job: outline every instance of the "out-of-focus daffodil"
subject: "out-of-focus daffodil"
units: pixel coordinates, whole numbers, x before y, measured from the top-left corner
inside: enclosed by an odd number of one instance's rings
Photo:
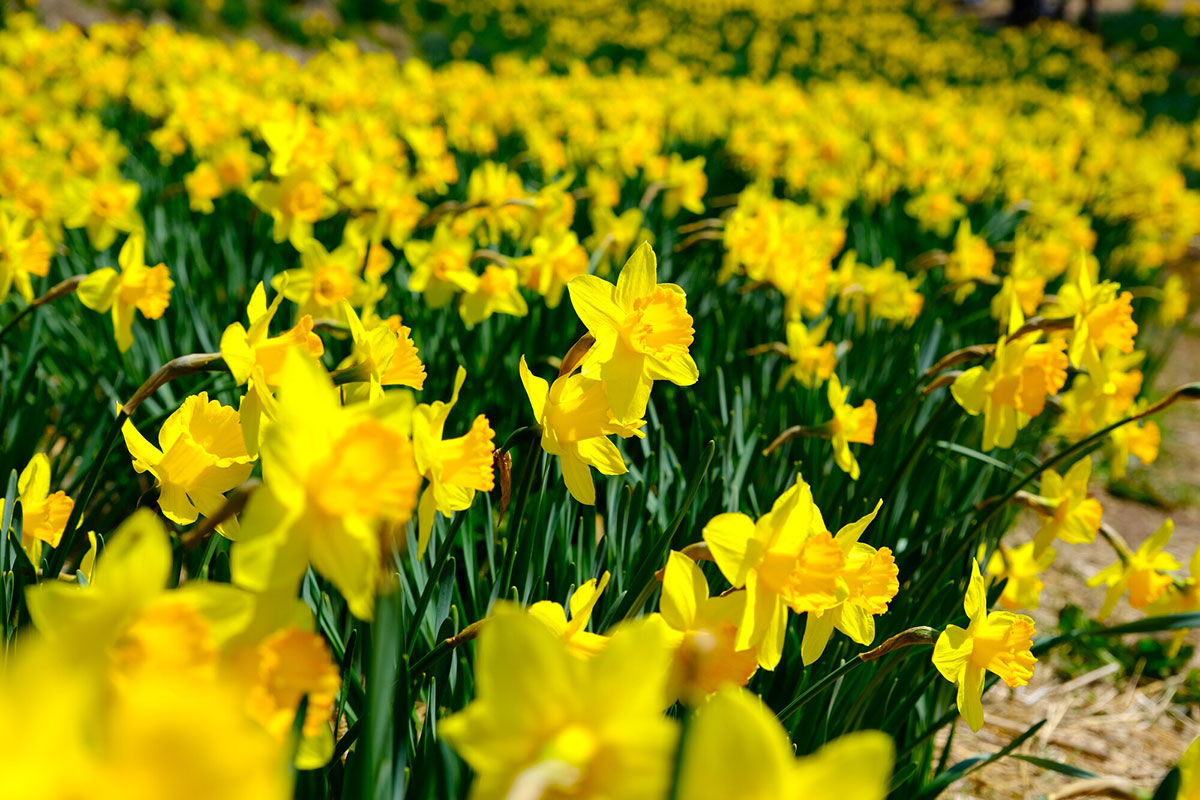
[[[1033,542],[1033,555],[1038,556],[1057,538],[1068,543],[1083,543],[1093,541],[1098,533],[1104,511],[1098,500],[1088,497],[1088,484],[1090,479],[1092,463],[1090,458],[1083,458],[1070,468],[1064,476],[1050,469],[1044,471],[1038,498],[1047,502],[1049,506]]]
[[[500,605],[480,633],[475,664],[476,697],[465,709],[439,722],[439,734],[476,771],[471,796],[476,799],[551,796],[661,798],[669,789],[671,756],[679,736],[675,723],[666,717],[669,649],[663,627],[641,620],[616,631],[602,651],[587,659],[576,658],[564,638],[555,634],[541,621],[516,608]]]
[[[727,689],[717,694],[696,710],[683,746],[678,797],[682,800],[735,797],[747,800],[782,800],[786,798],[846,798],[850,800],[882,800],[887,796],[895,751],[890,737],[878,731],[857,732],[832,740],[811,755],[795,758],[793,745],[777,717],[759,698],[742,689]]]
[[[516,269],[489,264],[470,290],[463,294],[459,307],[460,315],[468,328],[478,324],[496,313],[522,317],[528,313],[528,307],[519,290],[519,277]]]
[[[323,341],[313,331],[313,319],[311,315],[302,315],[291,329],[274,337],[270,336],[269,327],[284,297],[279,291],[268,307],[264,285],[260,282],[253,291],[247,309],[247,315],[250,325],[249,330],[239,322],[232,323],[225,329],[220,342],[221,355],[236,381],[241,385],[249,381],[255,367],[259,367],[268,386],[278,385],[286,354],[293,348],[319,359],[324,353]]]
[[[1035,542],[1027,542],[1012,549],[1001,544],[987,562],[987,576],[1007,581],[999,599],[1000,604],[1012,611],[1024,609],[1033,610],[1039,607],[1040,595],[1044,585],[1039,575],[1051,566],[1056,556],[1056,551],[1048,546],[1035,557]]]
[[[788,355],[792,362],[781,379],[781,384],[793,377],[805,387],[815,387],[832,376],[837,360],[836,345],[832,342],[824,341],[827,332],[832,321],[832,317],[828,317],[810,330],[802,320],[790,320],[787,324],[787,347]]]
[[[682,553],[672,551],[664,571],[660,613],[667,625],[681,635],[676,651],[672,682],[686,702],[698,701],[708,694],[728,686],[744,686],[758,669],[758,656],[753,648],[739,649],[736,645],[738,627],[745,614],[746,592],[735,592],[725,596],[710,597],[708,584],[703,572],[695,562]]]
[[[973,560],[971,577],[964,601],[964,607],[969,620],[968,629],[949,624],[936,641],[933,656],[933,664],[946,679],[958,685],[957,703],[959,711],[973,731],[981,730],[984,720],[982,701],[985,673],[989,671],[997,675],[1010,687],[1024,686],[1032,676],[1036,659],[1030,650],[1036,626],[1031,618],[1009,612],[987,610],[986,588],[977,562]]]
[[[541,620],[554,632],[564,637],[573,653],[582,657],[588,657],[600,651],[608,641],[608,637],[586,630],[596,604],[609,582],[610,574],[606,571],[599,580],[590,579],[574,590],[569,602],[569,616],[568,609],[552,601],[540,601],[530,606],[529,613]]]
[[[694,337],[693,320],[686,308],[685,294],[677,285],[657,283],[657,258],[648,243],[643,243],[624,265],[615,286],[595,276],[585,275],[572,279],[568,287],[575,310],[596,340],[581,364],[584,377],[601,379],[614,415],[621,423],[639,419],[644,416],[653,380],[667,380],[682,386],[694,385],[700,374],[688,350]]]
[[[358,307],[367,302],[369,295],[367,284],[361,277],[361,251],[350,245],[344,245],[331,252],[315,240],[310,240],[301,248],[301,266],[276,275],[272,282],[272,288],[288,299],[298,304],[297,315],[310,315],[315,319],[332,319],[342,324],[347,324],[344,301],[348,301],[351,306]]]
[[[32,302],[35,294],[31,277],[46,277],[49,272],[52,247],[40,228],[30,225],[24,215],[9,216],[0,210],[0,303],[4,300],[14,286],[27,303]]]
[[[106,266],[90,274],[79,284],[77,295],[85,306],[100,313],[111,312],[118,349],[125,353],[133,344],[132,326],[135,309],[148,319],[159,319],[169,305],[171,289],[175,286],[167,267],[161,263],[153,267],[146,266],[144,258],[145,235],[143,230],[137,229],[127,238],[118,256],[120,271]]]
[[[409,435],[412,423],[411,399],[402,394],[379,404],[358,403],[343,407],[333,383],[317,361],[293,352],[286,357],[280,381],[275,421],[265,430],[261,452],[264,484],[251,498],[243,518],[243,537],[232,551],[233,582],[259,592],[275,587],[297,585],[309,564],[332,581],[344,595],[352,613],[361,618],[371,617],[380,568],[381,526],[405,523],[414,510],[419,479]]]
[[[1170,553],[1162,552],[1174,532],[1174,521],[1168,518],[1156,532],[1152,535],[1133,553],[1120,553],[1116,562],[1102,570],[1087,581],[1087,585],[1092,587],[1103,585],[1107,586],[1104,604],[1096,616],[1101,622],[1109,616],[1122,596],[1128,591],[1130,606],[1136,609],[1145,609],[1163,596],[1172,582],[1171,576],[1165,573],[1181,568],[1179,563]]]

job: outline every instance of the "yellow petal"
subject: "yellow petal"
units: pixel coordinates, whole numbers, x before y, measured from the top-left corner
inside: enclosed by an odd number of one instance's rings
[[[657,285],[657,266],[655,253],[648,242],[643,242],[631,255],[619,273],[613,297],[616,303],[623,307],[629,307],[635,300],[651,293]]]
[[[748,572],[756,566],[762,555],[761,545],[754,539],[755,524],[747,515],[739,513],[726,513],[714,517],[703,529],[702,536],[712,553],[719,568],[731,585],[738,587],[745,585]]]
[[[688,631],[694,627],[698,609],[704,605],[708,599],[709,590],[703,573],[695,562],[682,553],[673,550],[669,555],[664,574],[660,602],[660,612],[667,623],[673,628],[680,631]]]

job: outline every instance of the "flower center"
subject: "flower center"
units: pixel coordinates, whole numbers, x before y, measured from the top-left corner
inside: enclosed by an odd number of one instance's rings
[[[1031,621],[1020,618],[1007,622],[997,622],[989,619],[974,636],[971,660],[974,665],[988,670],[1000,677],[1010,687],[1025,685],[1031,677],[1036,660],[1031,651],[1032,640],[1035,630]]]
[[[678,355],[686,355],[694,337],[693,318],[687,313],[685,297],[680,293],[658,286],[653,292],[634,301],[632,310],[628,313],[622,325],[621,332],[622,341],[635,352],[652,355],[667,361]]]
[[[353,281],[351,276],[346,270],[335,264],[327,264],[318,269],[313,282],[313,299],[318,305],[327,307],[349,298],[353,293]]]
[[[838,579],[845,567],[845,557],[841,547],[829,532],[825,531],[807,537],[796,554],[771,552],[766,555],[759,569],[761,578],[767,586],[777,593],[798,613],[824,610],[838,604]]]
[[[350,514],[366,518],[399,520],[407,517],[415,504],[418,481],[411,445],[405,437],[376,420],[364,420],[349,428],[335,444],[328,459],[312,471],[310,481],[310,495],[320,509],[331,516],[340,517]]]
[[[208,623],[194,608],[184,602],[164,602],[154,604],[141,613],[123,632],[112,647],[111,660],[115,680],[122,688],[135,685],[140,675],[167,674],[198,680],[214,678],[219,654]]]
[[[103,184],[95,187],[91,194],[91,205],[94,216],[107,219],[123,215],[128,209],[127,197],[120,191],[120,187],[114,184]]]
[[[314,222],[320,219],[322,208],[324,204],[324,194],[317,184],[309,180],[303,180],[296,184],[287,195],[286,205],[292,216],[305,222]]]
[[[247,700],[249,713],[277,738],[283,739],[291,729],[295,713],[301,697],[307,695],[309,702],[303,726],[304,735],[315,735],[329,719],[340,687],[340,679],[326,644],[318,635],[290,626],[269,637],[258,648],[258,676]]]
[[[168,306],[173,282],[168,269],[163,263],[152,267],[135,268],[122,273],[121,277],[120,300],[123,304],[136,306],[147,319],[159,319]]]

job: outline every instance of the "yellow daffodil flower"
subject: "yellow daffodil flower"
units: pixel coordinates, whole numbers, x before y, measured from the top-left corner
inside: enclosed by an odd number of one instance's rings
[[[58,547],[75,502],[62,491],[50,492],[51,471],[49,459],[44,453],[37,453],[30,460],[18,477],[16,502],[21,505],[22,521],[21,542],[33,565],[40,565],[42,544]],[[4,511],[5,499],[0,497],[0,516]],[[8,537],[8,531],[0,531],[0,535]]]
[[[606,437],[614,433],[624,438],[646,435],[641,429],[646,421],[640,419],[628,424],[619,423],[608,406],[603,384],[577,373],[558,377],[552,385],[532,374],[522,356],[519,366],[520,375],[536,419],[542,430],[541,444],[546,453],[558,457],[565,484],[573,497],[585,505],[595,505],[595,491],[590,466],[607,475],[619,475],[628,471],[619,449]]]
[[[516,269],[489,264],[478,278],[471,290],[465,292],[460,299],[459,310],[464,323],[470,328],[497,313],[520,317],[525,316],[528,312],[527,305],[519,290],[519,276]]]
[[[260,181],[249,186],[246,192],[249,199],[262,211],[271,215],[273,222],[273,238],[276,243],[289,241],[297,250],[301,250],[313,241],[313,224],[332,215],[337,211],[337,202],[327,193],[328,185],[319,174],[298,170],[289,173],[280,181]]]
[[[1009,336],[1002,336],[996,346],[991,365],[972,367],[957,377],[950,389],[956,401],[969,415],[984,415],[983,450],[1012,446],[1017,432],[1043,411],[1047,397],[1058,392],[1065,383],[1067,362],[1065,343],[1060,340],[1038,344],[1035,333],[1009,339],[1025,322],[1014,300],[1010,311]]]
[[[569,281],[580,275],[586,274],[588,267],[588,253],[579,243],[577,235],[571,230],[533,237],[530,254],[513,260],[513,265],[522,276],[522,284],[531,287],[544,297],[546,305],[552,309],[558,306]]]
[[[807,617],[801,652],[805,665],[815,662],[823,652],[834,629],[839,630],[860,645],[870,645],[875,639],[875,617],[887,612],[888,605],[899,591],[898,572],[891,550],[886,547],[878,549],[856,540],[878,511],[881,501],[868,517],[842,529],[835,538],[845,557],[845,565],[840,575],[847,591],[845,598],[831,608],[811,611]]]
[[[331,253],[315,240],[310,240],[301,247],[301,266],[276,275],[272,281],[272,289],[298,304],[297,315],[310,315],[315,319],[331,319],[347,325],[344,300],[354,307],[361,307],[369,298],[368,286],[361,276],[362,260],[360,250],[346,243]]]
[[[1035,542],[1027,542],[1015,548],[1007,548],[1002,543],[987,561],[987,576],[1008,580],[998,602],[1011,612],[1022,609],[1032,610],[1039,608],[1040,594],[1044,585],[1039,575],[1051,566],[1056,556],[1055,548],[1047,547],[1035,556]],[[983,550],[981,546],[981,559]]]
[[[877,416],[875,402],[868,398],[861,406],[855,407],[845,401],[849,391],[843,387],[835,374],[829,377],[828,398],[834,416],[826,426],[833,444],[835,461],[842,470],[848,473],[853,480],[857,480],[860,474],[860,468],[849,446],[850,442],[873,445]]]
[[[1172,273],[1167,276],[1162,288],[1162,296],[1157,315],[1159,323],[1166,328],[1173,327],[1187,316],[1190,301],[1190,297],[1185,280],[1179,273]]]
[[[596,341],[584,357],[581,366],[584,377],[601,379],[614,415],[621,423],[640,419],[645,413],[653,380],[668,380],[680,386],[692,385],[698,380],[699,372],[688,350],[694,337],[693,320],[687,311],[685,294],[677,285],[657,283],[657,258],[648,243],[643,243],[624,265],[615,286],[595,276],[585,275],[573,279],[568,286],[574,308]]]
[[[772,670],[781,658],[788,608],[797,613],[830,611],[852,597],[847,577],[846,542],[853,544],[878,513],[878,507],[862,519],[841,528],[836,539],[825,526],[821,513],[814,503],[809,485],[798,476],[796,483],[776,500],[771,510],[756,521],[742,513],[725,513],[713,518],[703,529],[703,537],[722,573],[734,588],[745,587],[747,598],[735,645],[739,649],[756,648],[759,666]],[[862,603],[875,603],[874,592],[869,600],[864,593]]]
[[[269,327],[284,297],[284,293],[277,293],[271,304],[267,306],[264,286],[260,281],[253,290],[247,309],[247,315],[250,325],[249,330],[239,322],[232,323],[225,330],[220,341],[220,352],[231,373],[239,385],[247,384],[255,367],[261,368],[267,386],[278,385],[287,352],[294,349],[319,359],[324,353],[323,341],[313,331],[313,317],[307,314],[301,316],[293,327],[284,333],[271,338]]]
[[[404,244],[403,253],[412,270],[408,282],[409,291],[422,293],[427,305],[432,308],[439,308],[448,305],[455,295],[460,291],[473,292],[480,278],[469,268],[475,248],[473,241],[468,238],[456,236],[448,225],[441,224],[435,230],[431,241],[411,240]]]
[[[388,324],[379,324],[368,330],[347,302],[344,309],[353,340],[353,353],[339,365],[339,369],[361,368],[363,379],[346,384],[344,390],[348,401],[364,400],[377,401],[383,397],[383,387],[397,385],[420,390],[424,385],[426,371],[411,336],[411,329],[400,324],[398,318],[395,328]]]
[[[439,721],[439,734],[476,772],[470,796],[476,800],[549,796],[661,798],[669,791],[671,757],[678,738],[677,726],[666,717],[669,650],[661,627],[642,620],[617,630],[602,650],[589,659],[575,658],[565,640],[527,613],[501,603],[479,635],[475,664],[476,698],[460,712]]]
[[[85,228],[92,247],[99,251],[105,250],[113,244],[119,232],[131,233],[145,227],[137,208],[141,193],[140,186],[134,181],[122,180],[118,174],[95,180],[80,180],[67,185],[68,211],[63,216],[63,225],[68,228]]]
[[[173,673],[211,681],[217,674],[220,647],[246,627],[253,612],[253,596],[228,584],[194,582],[173,590],[171,544],[162,523],[148,510],[139,510],[129,517],[112,536],[96,564],[92,580],[86,587],[65,582],[44,582],[28,590],[27,599],[32,622],[43,636],[75,651],[82,659],[95,659],[117,690],[136,692],[140,681],[157,673]]]
[[[1156,616],[1200,611],[1200,546],[1198,546],[1188,564],[1188,577],[1173,581],[1164,593],[1146,609],[1147,616]],[[1177,655],[1190,629],[1184,628],[1173,632],[1167,654],[1172,657]]]
[[[301,728],[301,741],[295,764],[298,769],[316,769],[328,763],[334,751],[334,733],[331,722],[341,685],[338,669],[327,644],[320,635],[290,625],[272,634],[259,643],[254,651],[253,673],[247,691],[246,707],[248,715],[262,726],[282,745],[291,733],[301,698],[308,697],[308,706]]]
[[[788,380],[793,378],[806,387],[812,388],[831,378],[837,359],[836,344],[824,340],[833,318],[828,317],[810,329],[806,325],[802,320],[790,320],[787,324],[787,351],[792,363],[784,373],[780,382],[781,387]]]
[[[118,349],[125,353],[133,344],[132,326],[135,308],[147,319],[159,319],[169,305],[171,289],[175,286],[167,267],[161,263],[153,267],[147,266],[144,259],[145,233],[139,228],[127,238],[118,256],[120,271],[106,267],[89,274],[79,285],[76,294],[85,306],[100,313],[111,312]]]
[[[342,405],[330,378],[315,360],[293,352],[286,357],[280,383],[275,421],[265,430],[262,449],[263,485],[251,498],[242,521],[242,537],[231,553],[234,583],[259,592],[278,586],[295,587],[309,564],[335,584],[346,599],[352,613],[362,619],[371,618],[379,575],[381,526],[405,523],[413,512],[420,479],[408,434],[412,423],[411,401],[402,394],[387,403]]]
[[[954,249],[947,259],[945,269],[947,281],[956,287],[955,302],[960,304],[975,290],[977,281],[990,282],[993,278],[994,254],[983,237],[972,234],[969,220],[964,219],[960,223],[955,239]]]
[[[593,205],[590,214],[593,230],[593,234],[584,242],[590,251],[600,251],[596,264],[597,274],[607,275],[615,264],[625,260],[632,247],[637,241],[653,242],[653,234],[643,226],[644,214],[640,208],[631,208],[617,215],[609,208]]]
[[[745,800],[779,800],[797,798],[843,798],[847,800],[882,800],[887,797],[894,759],[894,746],[888,735],[875,731],[855,732],[833,740],[810,755],[795,758],[793,745],[776,716],[758,697],[742,689],[728,689],[718,693],[697,709],[684,742],[678,796],[682,800],[735,797]]]
[[[159,506],[168,519],[183,525],[194,523],[199,515],[212,516],[219,512],[224,503],[224,494],[244,482],[252,471],[252,458],[247,451],[237,411],[208,398],[206,391],[186,399],[181,406],[166,419],[159,431],[157,447],[150,443],[127,418],[121,430],[136,471],[152,474],[160,491]],[[238,526],[234,517],[219,525],[218,530],[231,538],[236,538]]]
[[[1098,500],[1088,497],[1088,485],[1091,474],[1092,463],[1090,457],[1081,459],[1063,476],[1050,469],[1044,471],[1038,498],[1047,504],[1047,512],[1038,512],[1043,518],[1042,525],[1036,533],[1033,542],[1033,555],[1038,556],[1057,538],[1068,543],[1084,543],[1093,541],[1098,533],[1104,511]]]
[[[608,637],[586,630],[596,604],[609,582],[610,574],[606,571],[599,580],[591,579],[583,583],[573,592],[569,602],[569,618],[567,608],[552,601],[539,601],[530,606],[529,613],[542,621],[556,634],[564,638],[573,654],[582,657],[589,657],[600,651],[608,641]]]
[[[462,511],[470,507],[477,491],[489,492],[494,488],[493,443],[495,435],[485,414],[477,415],[467,433],[460,437],[449,439],[444,438],[445,424],[458,399],[467,372],[459,366],[450,400],[418,405],[413,413],[413,440],[418,470],[429,482],[421,497],[418,509],[419,527],[418,559],[424,555],[432,530],[436,512],[440,512],[448,519],[454,511]]]
[[[744,686],[758,669],[758,657],[754,647],[739,649],[736,645],[738,625],[743,620],[747,596],[745,592],[735,592],[725,596],[710,597],[708,583],[701,568],[683,553],[672,551],[665,569],[659,608],[661,616],[668,626],[680,635],[676,649],[672,680],[678,694],[687,702],[699,701],[709,694],[727,686]]]
[[[1074,327],[1068,352],[1073,365],[1096,373],[1100,368],[1100,357],[1105,348],[1112,347],[1122,353],[1131,353],[1138,328],[1132,317],[1131,292],[1120,292],[1119,285],[1109,280],[1096,284],[1088,267],[1080,266],[1075,282],[1064,285],[1058,292],[1058,302],[1052,310],[1056,315],[1074,317]]]
[[[0,209],[0,303],[4,300],[14,286],[27,303],[33,302],[35,294],[31,277],[46,277],[49,273],[50,261],[54,250],[40,228],[31,225],[23,215],[9,216]]]
[[[945,679],[958,684],[957,705],[960,713],[974,732],[983,727],[984,717],[981,699],[984,686],[985,673],[989,671],[997,675],[1010,687],[1024,686],[1032,676],[1036,659],[1031,652],[1032,638],[1035,633],[1034,621],[1027,616],[1000,611],[988,611],[986,607],[986,588],[977,562],[972,559],[972,574],[963,604],[970,622],[967,629],[949,624],[936,641],[932,658],[935,666]]]
[[[1128,591],[1130,606],[1135,609],[1145,609],[1162,597],[1172,583],[1172,577],[1165,572],[1179,569],[1181,565],[1170,553],[1162,552],[1174,532],[1174,520],[1169,519],[1133,553],[1121,553],[1116,562],[1102,570],[1086,582],[1091,587],[1102,585],[1107,587],[1104,604],[1097,615],[1097,620],[1102,621],[1109,616],[1122,596]]]

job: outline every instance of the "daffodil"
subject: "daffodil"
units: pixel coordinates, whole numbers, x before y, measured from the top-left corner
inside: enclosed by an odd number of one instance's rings
[[[832,321],[832,317],[827,317],[810,329],[802,320],[790,320],[787,324],[787,351],[792,363],[785,371],[780,382],[781,386],[788,380],[794,378],[804,386],[811,388],[832,377],[837,360],[836,345],[832,342],[825,341],[825,337]]]
[[[580,275],[586,274],[588,267],[588,254],[579,242],[576,234],[572,230],[533,237],[529,255],[513,260],[513,265],[521,275],[523,284],[533,288],[544,297],[546,305],[552,309],[558,306],[569,281]]]
[[[987,561],[987,576],[1007,580],[999,599],[1000,604],[1012,611],[1023,609],[1037,609],[1044,584],[1039,575],[1052,565],[1057,553],[1052,547],[1047,547],[1035,556],[1035,542],[1027,542],[1017,547],[1011,548],[1000,545]]]
[[[961,303],[976,289],[976,281],[990,282],[993,278],[994,254],[983,237],[972,234],[969,220],[964,219],[960,223],[955,239],[954,249],[946,261],[946,278],[955,288],[955,302]]]
[[[835,461],[839,467],[850,475],[851,479],[858,480],[860,468],[849,446],[850,442],[873,445],[877,416],[874,400],[868,399],[860,406],[852,406],[846,400],[849,391],[843,387],[836,375],[830,375],[828,389],[828,399],[834,416],[826,426],[833,443]]]
[[[1179,563],[1170,553],[1162,552],[1174,532],[1174,521],[1168,518],[1154,534],[1149,537],[1134,553],[1119,553],[1118,560],[1086,581],[1089,587],[1103,585],[1107,587],[1104,602],[1096,618],[1101,621],[1109,616],[1122,596],[1128,591],[1130,606],[1135,609],[1144,609],[1162,597],[1172,583],[1172,577],[1165,573],[1181,568]]]
[[[966,629],[949,624],[936,641],[932,658],[935,666],[945,679],[958,684],[957,705],[960,713],[974,732],[982,728],[984,717],[981,699],[984,686],[985,673],[989,671],[998,676],[1010,687],[1024,686],[1032,676],[1036,659],[1030,650],[1036,626],[1030,617],[1003,611],[987,611],[986,588],[977,562],[972,559],[972,573],[963,605],[970,623]]]
[[[14,286],[27,303],[33,302],[35,294],[31,277],[47,277],[53,248],[40,228],[29,224],[28,220],[22,215],[9,216],[0,209],[0,303],[4,300]]]
[[[599,580],[590,579],[575,589],[571,596],[568,608],[552,601],[539,601],[530,606],[529,613],[542,621],[555,633],[562,636],[567,642],[571,652],[578,656],[589,657],[600,651],[608,641],[608,637],[588,631],[587,627],[596,604],[609,582],[610,574],[606,571]]]
[[[1194,551],[1188,566],[1188,577],[1174,581],[1161,596],[1146,609],[1147,616],[1157,616],[1200,611],[1200,545]],[[1177,655],[1190,629],[1185,628],[1174,631],[1167,653],[1172,657]]]
[[[119,232],[132,233],[145,227],[136,206],[141,196],[140,186],[134,181],[121,179],[120,175],[105,175],[94,180],[82,179],[68,184],[66,188],[67,210],[63,218],[63,225],[68,228],[85,228],[92,247],[98,250],[105,250],[113,244]]]
[[[1159,323],[1166,328],[1174,327],[1177,323],[1186,317],[1190,302],[1190,297],[1185,280],[1179,273],[1172,273],[1167,276],[1162,288],[1162,296],[1157,315]]]
[[[310,240],[301,247],[301,267],[278,273],[272,281],[272,288],[298,305],[297,315],[310,315],[315,319],[332,319],[342,324],[347,324],[344,301],[355,307],[362,306],[369,298],[368,286],[361,276],[362,261],[360,251],[347,243],[331,252],[315,240]]]
[[[332,215],[337,211],[337,203],[327,192],[328,182],[320,173],[301,170],[289,172],[281,181],[263,181],[252,184],[246,191],[248,198],[260,209],[273,218],[273,238],[277,244],[287,240],[300,251],[313,240],[313,224]]]
[[[639,241],[648,242],[654,240],[651,232],[643,226],[644,214],[640,208],[630,208],[618,215],[609,208],[593,205],[590,214],[593,229],[593,233],[584,243],[593,252],[599,251],[599,255],[596,259],[596,271],[602,275],[607,275],[615,264],[626,259],[632,247]]]
[[[231,373],[239,385],[247,383],[256,367],[261,368],[263,378],[268,386],[278,385],[286,354],[293,349],[319,359],[324,353],[323,341],[313,331],[313,319],[311,315],[302,315],[291,329],[272,338],[268,329],[285,295],[278,292],[268,307],[264,286],[260,281],[253,290],[247,309],[247,315],[250,325],[249,330],[238,321],[228,325],[221,338],[220,352]]]
[[[519,276],[514,268],[489,264],[473,284],[473,288],[462,295],[459,305],[460,314],[466,326],[470,328],[497,313],[520,317],[525,316],[528,312],[527,305],[519,290]]]
[[[44,582],[27,591],[27,604],[34,625],[43,636],[73,651],[79,658],[95,662],[118,691],[137,692],[140,681],[159,673],[185,674],[199,681],[216,679],[221,646],[247,626],[253,612],[253,596],[228,584],[194,582],[173,590],[171,544],[163,524],[148,510],[139,510],[129,517],[109,539],[87,587],[65,582]]]
[[[268,636],[255,647],[246,701],[247,714],[264,727],[281,744],[285,743],[292,730],[301,698],[308,697],[307,711],[301,726],[301,742],[295,765],[300,769],[316,769],[327,763],[333,754],[334,736],[331,721],[341,685],[338,669],[327,644],[319,634],[289,625]]]
[[[352,613],[362,619],[372,616],[375,591],[379,579],[382,526],[405,523],[413,512],[419,480],[409,436],[412,420],[411,401],[402,394],[384,403],[340,405],[338,392],[324,370],[312,359],[293,352],[286,357],[278,392],[276,419],[265,431],[261,453],[264,485],[252,495],[242,521],[242,536],[232,552],[233,582],[258,592],[274,587],[296,587],[309,564],[335,584],[346,599]]]
[[[459,366],[450,400],[418,405],[413,414],[413,439],[418,470],[429,482],[421,497],[418,509],[419,527],[418,559],[423,556],[431,534],[436,513],[440,511],[448,519],[454,511],[461,511],[470,507],[477,491],[490,492],[494,487],[493,451],[494,433],[485,414],[477,415],[467,433],[459,437],[447,439],[444,435],[445,424],[458,399],[467,373]]]
[[[468,238],[456,236],[448,225],[441,224],[435,230],[431,241],[411,240],[404,244],[403,253],[412,270],[408,282],[409,291],[422,293],[427,304],[433,309],[447,306],[457,293],[462,291],[473,292],[480,278],[469,268],[474,251],[474,242]]]
[[[660,614],[667,625],[680,635],[676,648],[672,682],[677,692],[687,701],[697,701],[709,694],[727,686],[744,686],[758,669],[758,655],[753,647],[739,649],[736,644],[738,627],[744,617],[746,592],[736,592],[723,596],[710,597],[708,584],[703,572],[697,564],[683,553],[672,551],[664,571],[662,592],[659,604]]]
[[[678,739],[677,726],[666,717],[669,650],[661,627],[642,620],[619,629],[601,651],[588,659],[575,658],[567,642],[534,616],[501,603],[480,633],[475,662],[475,698],[465,709],[438,722],[438,733],[476,773],[469,796],[474,800],[558,796],[627,798],[631,800],[655,800],[665,796],[669,788],[671,757]]]
[[[118,256],[120,271],[106,266],[90,274],[78,285],[77,296],[85,306],[100,313],[111,312],[118,349],[126,352],[133,344],[132,326],[135,309],[148,319],[159,319],[169,305],[171,289],[175,286],[167,267],[161,263],[153,267],[147,266],[144,259],[145,233],[139,228],[127,238]]]
[[[1111,432],[1109,445],[1111,453],[1109,460],[1112,478],[1118,480],[1125,478],[1130,457],[1135,457],[1144,465],[1153,464],[1157,459],[1162,439],[1161,430],[1154,420],[1143,420],[1124,425]],[[1138,404],[1131,408],[1130,413],[1135,413],[1141,410]]]
[[[595,505],[595,491],[590,466],[607,476],[627,473],[627,468],[619,450],[607,437],[614,433],[624,438],[632,436],[643,437],[644,419],[623,425],[616,420],[608,405],[603,385],[578,373],[558,377],[552,385],[532,374],[522,356],[519,366],[520,376],[542,434],[541,445],[547,453],[558,457],[565,484],[575,500],[588,505]]]
[[[1110,346],[1122,353],[1132,352],[1138,327],[1132,318],[1131,292],[1120,292],[1119,285],[1111,281],[1094,282],[1090,269],[1086,266],[1080,266],[1075,282],[1064,285],[1058,292],[1058,301],[1051,313],[1074,317],[1074,327],[1068,352],[1073,365],[1094,371],[1099,367],[1101,353]]]
[[[383,387],[397,385],[420,390],[424,385],[426,371],[411,336],[411,329],[397,322],[395,328],[388,324],[377,324],[368,331],[351,307],[347,303],[344,312],[349,323],[353,344],[352,354],[339,365],[341,369],[360,368],[362,379],[347,384],[344,390],[348,400],[368,399],[376,402],[383,397]]]
[[[1039,512],[1043,517],[1042,525],[1035,535],[1033,543],[1033,555],[1038,556],[1057,538],[1069,543],[1083,543],[1093,541],[1098,533],[1103,513],[1103,509],[1098,500],[1087,496],[1092,464],[1089,456],[1080,460],[1063,476],[1050,469],[1044,471],[1038,498],[1046,504],[1046,513]]]
[[[883,800],[888,794],[895,752],[891,738],[879,731],[865,731],[848,734],[829,742],[810,755],[797,758],[787,733],[772,711],[758,697],[742,689],[729,689],[719,692],[697,708],[684,741],[678,793],[679,800],[701,800],[736,797],[745,800],[792,800],[798,798],[844,798],[848,800]]]
[[[653,380],[667,380],[682,386],[692,385],[698,380],[699,371],[688,350],[694,338],[693,320],[686,308],[686,296],[676,284],[658,284],[656,256],[648,243],[643,243],[624,265],[615,286],[593,275],[581,275],[567,284],[573,306],[595,340],[581,364],[584,377],[602,380],[614,416],[622,422],[640,419],[645,413]]]
[[[201,515],[214,517],[224,504],[224,494],[244,482],[252,471],[252,457],[248,454],[237,411],[208,398],[206,391],[186,399],[181,406],[166,419],[159,431],[157,447],[150,443],[127,418],[121,430],[136,471],[152,474],[160,491],[159,506],[167,518],[179,524],[191,524]],[[232,517],[219,525],[218,530],[231,538],[236,537],[238,525]]]
[[[29,461],[18,477],[16,502],[20,504],[22,517],[21,542],[33,565],[40,565],[42,544],[58,547],[75,502],[62,491],[50,492],[51,471],[49,459],[44,453],[37,453]],[[4,511],[5,499],[0,497],[0,516]],[[8,531],[0,531],[0,535],[8,537]]]
[[[789,609],[797,613],[830,611],[852,597],[847,577],[846,542],[855,543],[879,509],[839,530],[840,541],[829,532],[812,498],[811,487],[798,476],[795,484],[776,500],[771,510],[756,521],[742,513],[725,513],[712,518],[703,530],[703,537],[724,577],[736,588],[745,587],[746,603],[735,644],[738,649],[755,648],[761,668],[773,669],[780,660]],[[858,598],[868,606],[876,603],[875,592]]]
[[[801,652],[805,665],[815,662],[824,651],[833,630],[839,630],[860,645],[871,645],[875,638],[875,617],[886,612],[889,604],[899,590],[898,570],[890,548],[885,547],[877,549],[857,540],[878,511],[881,501],[872,513],[858,522],[842,529],[835,538],[845,557],[845,565],[840,575],[847,592],[844,600],[828,609],[811,611],[807,617]]]
[[[1058,392],[1065,385],[1067,361],[1064,342],[1060,340],[1038,343],[1036,333],[1014,338],[1024,321],[1014,298],[1009,314],[1009,335],[1001,337],[995,349],[991,365],[972,367],[957,377],[951,386],[951,392],[957,403],[970,415],[984,415],[983,450],[1012,446],[1017,432],[1043,411],[1047,397]]]

